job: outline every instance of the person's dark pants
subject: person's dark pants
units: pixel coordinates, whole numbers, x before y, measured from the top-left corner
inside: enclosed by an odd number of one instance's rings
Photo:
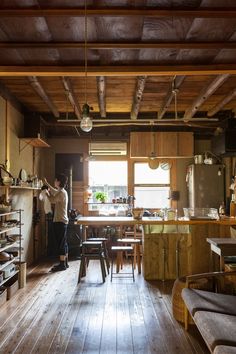
[[[57,243],[58,251],[59,255],[64,255],[68,254],[68,250],[67,235],[67,224],[65,224],[62,222],[54,222],[53,225],[54,225],[54,229],[55,239]]]

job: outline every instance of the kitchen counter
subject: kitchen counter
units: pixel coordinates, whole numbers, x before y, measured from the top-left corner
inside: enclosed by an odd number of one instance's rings
[[[159,218],[153,217],[143,217],[142,219],[138,220],[131,217],[127,217],[111,216],[107,217],[99,216],[94,217],[89,215],[88,217],[79,217],[76,221],[77,224],[89,226],[90,225],[102,225],[100,226],[109,225],[166,225],[194,225],[209,224],[207,223],[213,224],[231,226],[236,226],[236,218],[229,217],[225,217],[218,220],[212,220],[208,219],[204,220],[201,219],[189,220],[182,218],[177,219],[179,220],[163,220]]]
[[[225,217],[218,220],[188,220],[184,219],[164,221],[154,217],[144,217],[140,220],[136,220],[131,217],[101,217],[80,217],[76,222],[83,226],[84,233],[87,226],[127,226],[142,225],[144,230],[143,235],[143,274],[146,280],[159,279],[174,279],[180,276],[205,272],[209,271],[210,267],[210,246],[205,239],[215,237],[219,238],[224,237],[230,237],[232,228],[236,225],[236,218]]]

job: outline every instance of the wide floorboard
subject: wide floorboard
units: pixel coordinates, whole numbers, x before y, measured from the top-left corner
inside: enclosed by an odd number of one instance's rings
[[[26,354],[33,353],[60,353],[74,354],[84,353],[121,354],[176,353],[180,354],[203,353],[209,353],[197,329],[193,326],[187,334],[182,326],[174,319],[171,312],[171,296],[172,282],[146,282],[141,275],[135,274],[135,283],[130,279],[114,279],[112,283],[108,277],[103,285],[99,265],[96,261],[89,263],[87,276],[77,285],[78,270],[80,261],[70,261],[70,267],[66,271],[55,273],[50,272],[52,263],[48,261],[43,262],[31,269],[27,279],[27,286],[23,289],[19,290],[14,297],[0,308],[0,353],[22,353]]]

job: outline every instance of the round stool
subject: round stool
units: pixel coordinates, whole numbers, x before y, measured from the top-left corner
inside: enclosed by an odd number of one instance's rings
[[[175,280],[172,290],[172,312],[175,319],[180,322],[184,323],[184,311],[185,305],[181,295],[182,289],[186,287],[186,277],[182,277]],[[209,283],[207,279],[200,279],[195,282],[190,284],[190,288],[206,290],[209,289]],[[192,324],[194,323],[190,315],[190,319],[189,323]]]

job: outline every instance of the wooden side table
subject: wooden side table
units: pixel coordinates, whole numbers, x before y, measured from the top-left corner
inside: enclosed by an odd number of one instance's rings
[[[232,238],[207,238],[207,242],[210,243],[211,251],[211,263],[213,266],[214,262],[214,254],[217,254],[220,258],[220,271],[224,271],[225,267],[224,261],[224,257],[229,256],[236,256],[236,239]]]

